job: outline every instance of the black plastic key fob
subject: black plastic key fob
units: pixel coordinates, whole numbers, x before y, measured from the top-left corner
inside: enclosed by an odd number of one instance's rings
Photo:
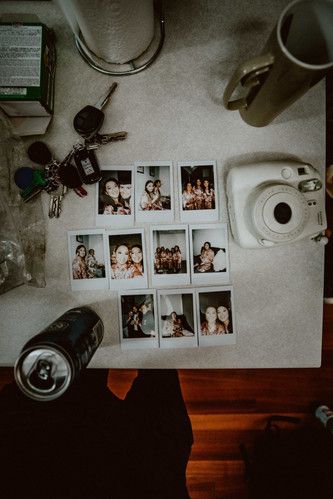
[[[93,150],[88,150],[84,147],[78,147],[74,153],[74,160],[83,184],[91,184],[97,182],[101,179],[101,171],[95,154]]]
[[[90,138],[94,136],[100,129],[103,123],[104,119],[104,113],[99,109],[90,105],[86,105],[82,110],[78,112],[74,118],[73,123],[74,128],[82,137],[86,138]]]

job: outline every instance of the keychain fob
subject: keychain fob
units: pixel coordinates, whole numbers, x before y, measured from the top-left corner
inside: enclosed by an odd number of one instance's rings
[[[100,129],[103,123],[104,119],[104,112],[94,106],[88,105],[78,112],[74,118],[73,125],[78,134],[85,138],[90,138],[94,136]]]
[[[96,156],[93,150],[89,150],[85,147],[77,147],[74,153],[74,160],[81,179],[84,184],[90,184],[98,182],[102,176]]]
[[[114,82],[108,89],[106,93],[104,93],[96,103],[95,106],[87,105],[76,114],[73,121],[73,125],[75,129],[82,137],[86,139],[90,139],[96,135],[99,131],[103,123],[104,119],[104,114],[102,110],[109,100],[111,96],[117,87],[117,83]]]

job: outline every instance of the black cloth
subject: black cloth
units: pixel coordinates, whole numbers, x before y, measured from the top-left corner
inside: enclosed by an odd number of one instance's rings
[[[0,450],[1,462],[0,497],[4,498],[83,499],[160,499],[177,499],[188,498],[185,473],[193,439],[191,425],[182,396],[177,373],[173,370],[140,370],[124,401],[117,398],[107,387],[107,370],[89,370],[83,373],[79,380],[61,398],[47,402],[36,402],[23,395],[15,384],[7,385],[0,394]]]

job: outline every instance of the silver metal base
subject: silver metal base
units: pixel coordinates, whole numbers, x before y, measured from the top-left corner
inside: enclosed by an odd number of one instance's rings
[[[145,52],[138,57],[123,64],[113,63],[108,62],[96,56],[86,45],[82,37],[83,36],[75,37],[76,46],[80,54],[87,64],[97,71],[98,71],[104,74],[115,76],[123,76],[135,74],[147,68],[155,61],[161,50],[165,39],[165,33],[164,18],[161,12],[155,11],[155,27],[153,40]]]

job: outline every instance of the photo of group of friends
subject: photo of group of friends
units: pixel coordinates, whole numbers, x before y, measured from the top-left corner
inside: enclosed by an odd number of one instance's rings
[[[96,185],[96,225],[104,227],[121,227],[133,225],[134,220],[141,222],[160,222],[173,220],[175,214],[174,177],[174,170],[173,163],[169,161],[158,161],[154,162],[137,162],[132,166],[106,166],[101,168],[102,178]],[[217,177],[215,161],[200,161],[202,162],[179,163],[177,168],[180,218],[183,222],[199,219],[203,221],[218,220]]]
[[[133,224],[134,220],[134,201],[133,176],[132,167],[117,167],[113,169],[105,169],[101,171],[102,175],[101,179],[96,185],[97,189],[96,204],[96,224],[103,226],[111,225],[124,226]]]
[[[178,245],[176,245],[170,249],[163,246],[157,246],[154,256],[154,272],[157,274],[172,274],[181,272],[182,264],[182,254]]]
[[[164,226],[151,226],[150,238],[151,244],[150,252],[151,256],[152,285],[155,286],[163,285],[190,284],[190,265],[189,261],[188,226],[184,225],[166,225]]]
[[[69,231],[68,238],[71,286],[73,290],[96,289],[140,289],[148,287],[150,278],[152,287],[181,285],[214,283],[225,284],[229,282],[229,265],[227,225],[222,223],[209,225],[150,225],[150,252],[146,243],[144,229],[129,229],[107,230],[99,229],[75,231]]]
[[[74,231],[68,233],[68,244],[70,267],[70,277],[73,290],[98,289],[108,289],[108,283],[105,252],[105,241],[104,234],[99,230],[82,230],[79,232]]]
[[[157,290],[147,290],[143,293],[139,291],[134,292],[128,291],[119,293],[120,342],[123,348],[183,348],[203,346],[231,345],[236,343],[236,335],[233,310],[233,289],[229,286],[192,289],[179,289]]]
[[[158,335],[157,318],[155,296],[154,292],[146,291],[144,292],[135,290],[127,294],[119,294],[119,321],[121,325],[121,343],[124,348],[132,346],[134,339],[137,348],[145,348],[149,347],[154,348],[158,347]]]

